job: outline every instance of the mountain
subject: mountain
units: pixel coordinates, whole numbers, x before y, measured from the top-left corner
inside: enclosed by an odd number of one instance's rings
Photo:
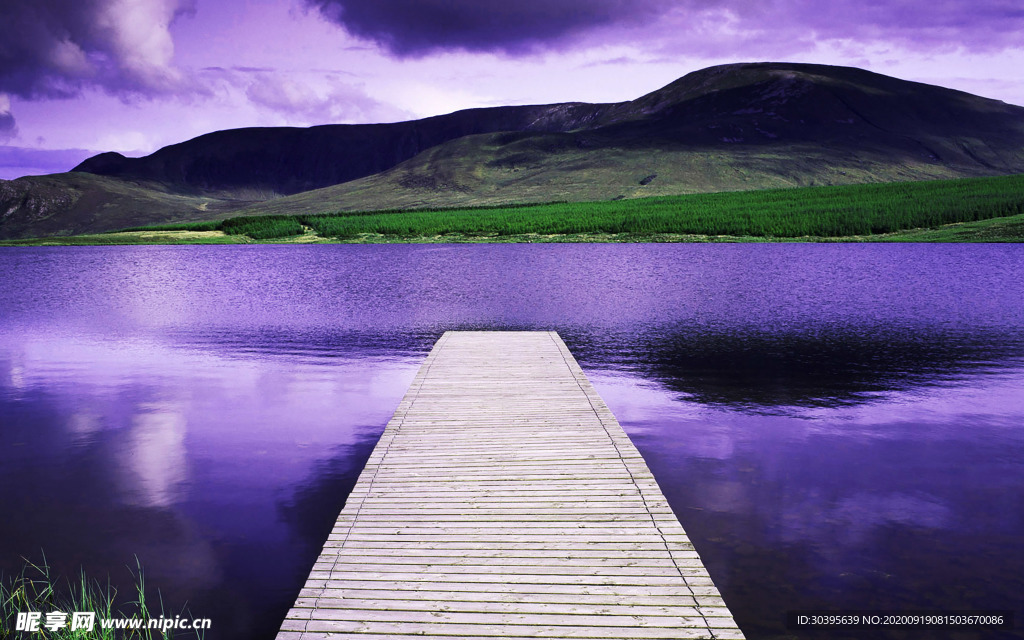
[[[574,103],[467,110],[420,120],[392,124],[240,129],[211,133],[135,159],[109,153],[90,158],[67,174],[0,182],[0,237],[97,231],[155,222],[220,218],[237,213],[260,214],[543,201],[607,199],[710,191],[1024,173],[1024,108],[944,88],[905,81],[854,68],[788,63],[750,63],[718,66],[693,73],[636,100],[611,104]],[[82,180],[90,180],[88,198],[81,196]]]
[[[570,104],[472,109],[420,120],[388,124],[352,125],[325,125],[306,128],[245,128],[210,133],[182,143],[169,146],[143,158],[128,158],[116,153],[105,153],[86,160],[73,170],[112,177],[151,181],[203,192],[222,192],[243,188],[263,192],[269,196],[292,194],[337,184],[381,172],[436,145],[468,135],[504,131],[563,131],[584,127],[605,105]]]

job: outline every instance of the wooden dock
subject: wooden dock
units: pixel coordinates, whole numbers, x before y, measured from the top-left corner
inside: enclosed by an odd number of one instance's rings
[[[540,638],[623,639],[744,638],[644,461],[555,332],[445,332],[426,359],[370,457],[302,591],[282,626],[276,640],[321,640],[344,637],[378,640],[412,638]]]

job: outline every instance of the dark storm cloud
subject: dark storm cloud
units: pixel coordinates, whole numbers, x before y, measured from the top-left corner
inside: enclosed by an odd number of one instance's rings
[[[180,90],[182,83],[180,75],[170,64],[174,46],[167,27],[177,17],[192,10],[192,0],[139,0],[132,2],[117,0],[0,0],[0,91],[30,99],[75,96],[86,86],[98,87],[115,94],[135,93],[150,94]]]
[[[12,139],[17,133],[17,126],[14,118],[10,111],[6,111],[4,112],[0,112],[0,141],[4,141]]]
[[[672,3],[666,2],[631,2],[627,0],[518,0],[514,2],[479,0],[307,0],[308,4],[317,8],[329,19],[342,25],[355,36],[377,42],[397,55],[418,55],[441,49],[462,49],[470,51],[492,51],[523,52],[538,46],[550,46],[574,35],[604,26],[639,23],[654,18]]]
[[[305,0],[356,37],[375,42],[397,56],[417,56],[441,50],[519,53],[568,45],[574,37],[599,32],[598,40],[656,44],[683,53],[758,57],[765,47],[779,50],[811,47],[816,40],[831,39],[896,43],[915,49],[938,49],[997,50],[1021,45],[1024,28],[1024,4],[1019,0],[707,0],[524,0],[517,2],[486,0]]]

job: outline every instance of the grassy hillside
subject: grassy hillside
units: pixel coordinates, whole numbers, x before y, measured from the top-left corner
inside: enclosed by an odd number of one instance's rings
[[[990,175],[978,167],[950,167],[885,151],[832,149],[810,144],[779,145],[760,147],[705,148],[662,145],[663,149],[609,144],[582,134],[549,134],[520,138],[510,135],[498,134],[466,137],[434,148],[386,172],[344,184],[259,203],[238,212],[243,215],[292,215],[328,211],[354,211],[382,209],[491,206],[509,203],[581,202],[730,191],[954,178]]]
[[[255,241],[312,242],[615,241],[792,240],[971,241],[1024,241],[1024,175],[1003,177],[824,187],[656,197],[628,200],[451,209],[237,217],[218,222],[167,225],[79,239],[74,243],[157,242],[250,242]]]
[[[561,203],[488,209],[321,215],[277,218],[234,218],[220,226],[230,234],[234,228],[251,236],[274,237],[262,227],[271,224],[282,236],[301,233],[300,223],[322,236],[349,240],[365,233],[389,236],[510,235],[630,234],[644,236],[663,234],[780,238],[865,236],[1024,214],[1024,175],[998,178],[754,191],[582,203]]]
[[[383,173],[255,206],[246,214],[294,214],[314,211],[484,205],[514,202],[583,201],[706,192],[1010,174],[1024,172],[1024,109],[945,88],[899,80],[857,69],[804,64],[760,63],[719,66],[693,73],[634,101],[603,106],[586,125],[569,131],[515,131],[467,136],[433,147]]]
[[[253,202],[244,193],[208,195],[198,195],[175,192],[160,184],[129,181],[83,173],[66,173],[46,176],[26,177],[11,181],[0,181],[0,215],[0,233],[0,239],[50,235],[56,236],[108,231],[133,225],[200,220],[220,219]]]

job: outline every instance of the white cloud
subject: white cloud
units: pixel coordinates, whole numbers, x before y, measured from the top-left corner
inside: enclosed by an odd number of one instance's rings
[[[241,74],[240,81],[246,83],[245,94],[250,103],[276,112],[287,124],[304,126],[322,124],[347,123],[373,123],[406,119],[410,115],[402,110],[383,103],[368,95],[362,86],[345,82],[335,74],[293,73],[282,71],[262,71],[251,74]]]
[[[169,28],[176,16],[186,8],[182,0],[108,0],[95,17],[96,25],[114,55],[121,73],[138,86],[157,91],[167,91],[181,88],[184,76],[173,66],[174,44]]]

